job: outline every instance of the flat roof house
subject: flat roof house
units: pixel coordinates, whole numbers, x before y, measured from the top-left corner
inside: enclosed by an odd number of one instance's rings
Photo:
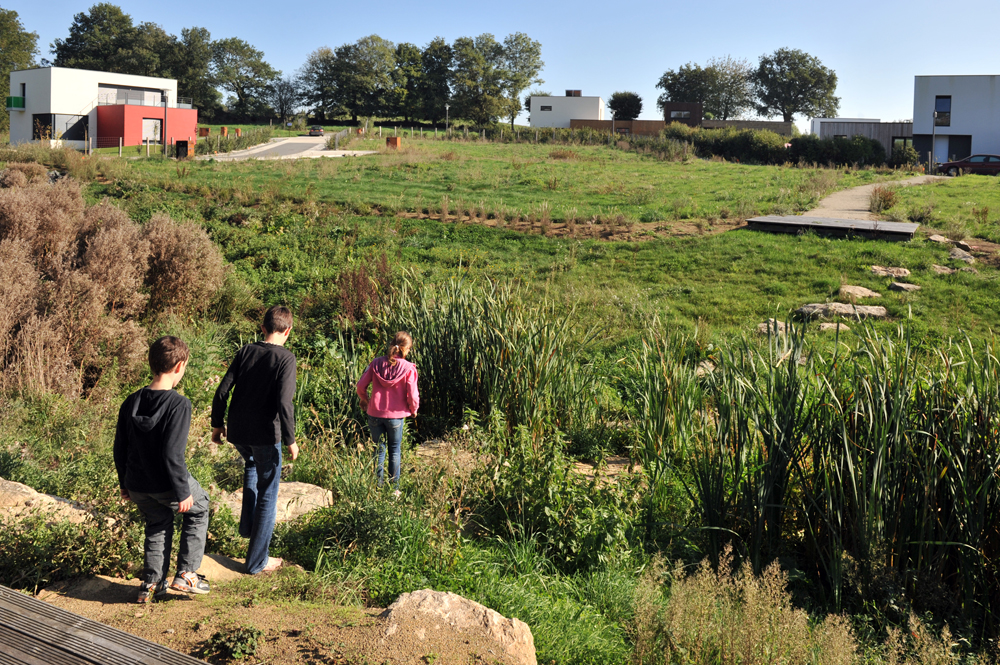
[[[531,96],[530,101],[530,127],[559,128],[571,128],[571,120],[604,120],[604,100],[598,96],[583,97],[580,90],[567,90],[565,97],[549,96]]]
[[[14,144],[45,140],[52,140],[76,149],[138,145],[145,141],[172,144],[178,141],[197,140],[197,110],[192,108],[191,99],[177,98],[177,80],[58,67],[43,67],[11,72],[7,108],[10,115],[10,142]]]
[[[947,76],[915,76],[913,110],[913,145],[923,161],[933,149],[935,162],[944,162],[978,153],[1000,154],[1000,75],[951,75]]]

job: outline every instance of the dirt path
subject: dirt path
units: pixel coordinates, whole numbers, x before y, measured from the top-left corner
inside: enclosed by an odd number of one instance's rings
[[[870,184],[836,192],[821,200],[817,208],[804,213],[803,216],[864,220],[876,220],[876,216],[869,212],[869,200],[872,190],[877,184]],[[944,176],[917,176],[894,182],[894,184],[905,186],[917,185],[930,183],[946,179]]]

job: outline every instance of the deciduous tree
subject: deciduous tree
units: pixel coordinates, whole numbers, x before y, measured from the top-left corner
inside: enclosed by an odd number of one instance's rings
[[[753,74],[753,85],[756,98],[756,110],[763,117],[781,116],[785,122],[791,122],[796,114],[812,117],[828,117],[835,116],[839,108],[840,99],[835,96],[837,77],[834,71],[822,65],[819,59],[800,50],[781,48],[771,54],[761,56],[756,70]]]
[[[420,101],[418,92],[422,71],[422,53],[419,47],[411,43],[397,44],[395,51],[395,67],[392,73],[392,86],[390,107],[393,115],[402,116],[408,123],[412,118],[420,116]]]
[[[503,45],[497,41],[492,34],[485,33],[475,38],[463,37],[454,41],[453,94],[455,108],[454,115],[472,121],[475,125],[483,127],[494,123],[500,118],[509,116],[515,105],[520,109],[520,100],[511,100],[507,95],[507,78],[504,63]]]
[[[637,93],[626,91],[622,91],[613,93],[608,103],[608,105],[614,115],[614,120],[629,121],[636,119],[641,112],[643,106],[641,97]]]
[[[301,102],[301,94],[296,80],[290,77],[275,78],[268,88],[268,100],[271,107],[283,124],[293,114]]]
[[[310,53],[298,74],[299,87],[302,95],[302,102],[307,105],[318,121],[324,122],[328,115],[335,115],[338,111],[335,101],[336,84],[334,78],[336,66],[336,56],[333,50],[328,47],[322,47]]]
[[[371,115],[385,114],[388,104],[388,100],[393,84],[392,73],[395,66],[395,44],[376,35],[369,35],[352,44],[345,44],[335,49],[335,59],[333,75],[335,102],[349,113],[355,123],[360,114]]]
[[[35,65],[35,58],[39,52],[37,46],[38,34],[25,30],[16,11],[0,8],[0,81],[9,81],[9,76],[12,71],[29,68]],[[0,132],[5,132],[9,130],[9,113],[0,113]]]
[[[223,90],[233,95],[230,112],[247,117],[260,116],[266,114],[268,87],[275,78],[280,76],[280,72],[271,67],[264,59],[264,54],[243,40],[235,37],[215,41],[212,45],[212,77],[215,84]]]
[[[508,113],[512,130],[514,125],[514,121],[521,108],[520,97],[521,93],[533,85],[539,85],[545,82],[538,76],[544,64],[541,58],[541,43],[531,39],[525,33],[517,32],[506,37],[503,43],[503,61],[506,77],[506,89],[509,100],[509,108]]]
[[[524,96],[523,106],[525,110],[529,113],[531,112],[531,97],[548,97],[552,96],[552,92],[537,90],[531,90]]]
[[[452,66],[454,57],[452,47],[442,37],[437,37],[424,47],[421,56],[421,75],[416,88],[421,116],[426,119],[436,123],[446,117],[445,106],[451,99]]]
[[[657,99],[657,105],[662,111],[668,102],[702,102],[705,116],[726,120],[741,117],[753,104],[751,81],[752,68],[746,60],[727,57],[710,59],[705,67],[690,62],[676,70],[667,70],[656,85],[665,92]]]
[[[55,39],[52,47],[55,57],[54,66],[123,73],[138,73],[133,71],[136,66],[134,50],[137,33],[131,17],[118,6],[108,3],[100,3],[92,6],[89,11],[75,14],[67,39]],[[141,68],[149,69],[148,63],[142,63]]]

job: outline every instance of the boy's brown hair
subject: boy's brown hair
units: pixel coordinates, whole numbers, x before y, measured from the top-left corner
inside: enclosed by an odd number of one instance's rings
[[[171,371],[179,362],[188,361],[190,353],[188,346],[179,338],[172,336],[163,336],[155,341],[150,347],[148,356],[150,368],[154,375],[164,374]]]
[[[289,308],[280,305],[269,308],[264,315],[263,326],[267,333],[283,332],[291,328],[293,320],[292,313]]]

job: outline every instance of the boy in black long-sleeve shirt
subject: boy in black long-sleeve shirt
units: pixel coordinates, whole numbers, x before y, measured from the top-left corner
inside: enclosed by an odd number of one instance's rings
[[[282,564],[281,559],[269,556],[269,547],[275,523],[282,457],[281,445],[286,445],[293,461],[298,455],[295,434],[293,398],[295,393],[296,367],[294,355],[284,347],[292,328],[292,312],[284,306],[274,306],[265,313],[262,329],[265,340],[246,345],[239,350],[216,391],[212,407],[211,423],[213,428],[212,440],[218,444],[226,436],[245,461],[243,496],[239,530],[241,535],[250,539],[245,566],[249,574],[272,571]],[[226,408],[230,390],[233,394],[226,428]]]
[[[166,593],[171,554],[175,511],[184,515],[176,576],[169,588],[189,593],[204,594],[209,592],[209,586],[197,573],[203,558],[209,520],[209,497],[187,470],[185,455],[191,415],[191,402],[173,390],[184,376],[190,352],[185,343],[176,337],[165,336],[152,343],[149,353],[149,362],[154,378],[150,385],[130,395],[119,410],[114,447],[114,457],[122,499],[134,501],[145,518],[145,571],[138,602],[147,603]]]

